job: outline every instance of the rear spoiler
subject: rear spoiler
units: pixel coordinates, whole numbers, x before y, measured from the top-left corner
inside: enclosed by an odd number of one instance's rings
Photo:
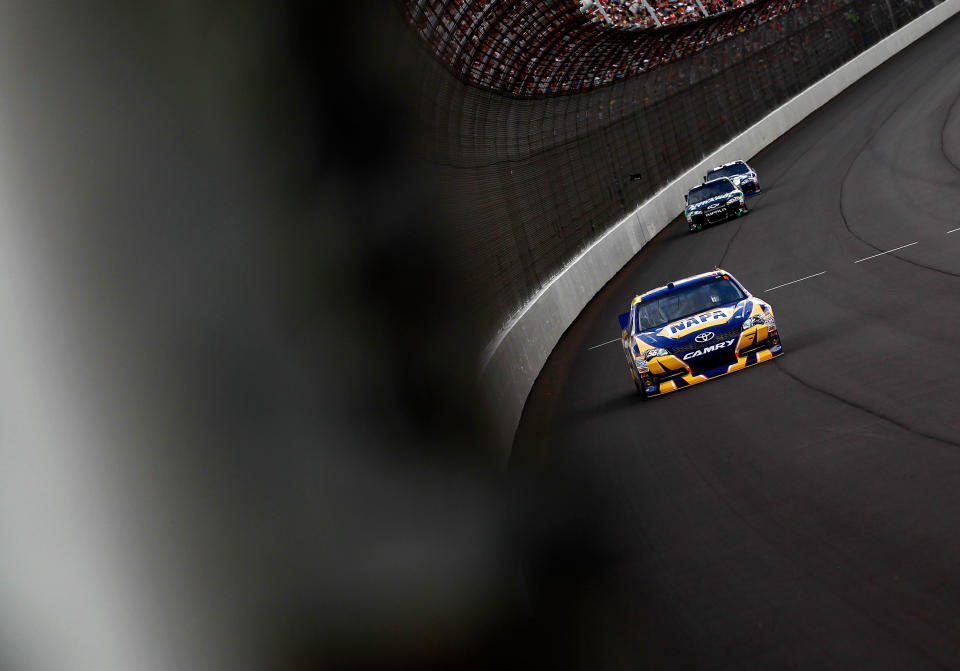
[[[629,320],[629,312],[618,315],[618,318],[621,330],[626,330],[628,326]]]

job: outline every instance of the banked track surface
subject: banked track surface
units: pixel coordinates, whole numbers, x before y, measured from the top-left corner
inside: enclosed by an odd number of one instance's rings
[[[601,291],[564,335],[530,393],[512,453],[511,471],[525,498],[530,546],[524,573],[535,617],[560,667],[592,668],[911,669],[960,668],[960,232],[960,192],[960,19],[954,18],[856,84],[750,162],[760,173],[764,193],[751,199],[752,214],[690,236],[680,219],[671,224]],[[596,347],[619,336],[616,316],[636,293],[718,265],[774,306],[786,354],[772,362],[644,403],[636,395],[618,342]],[[810,279],[767,290],[815,274]]]

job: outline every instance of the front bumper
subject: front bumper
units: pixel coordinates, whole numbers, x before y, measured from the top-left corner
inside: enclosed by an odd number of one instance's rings
[[[658,357],[648,362],[649,371],[639,382],[645,396],[649,397],[658,396],[691,386],[773,359],[783,353],[778,332],[763,325],[759,325],[742,332],[735,346],[728,356],[716,359],[711,363],[698,367],[682,360],[679,356],[673,355]]]
[[[708,212],[698,212],[690,215],[689,226],[693,229],[698,226],[702,227],[722,222],[728,220],[737,216],[744,211],[744,207],[739,203],[727,205]]]

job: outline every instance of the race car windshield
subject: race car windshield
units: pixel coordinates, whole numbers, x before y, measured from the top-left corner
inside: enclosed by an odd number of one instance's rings
[[[707,179],[710,180],[725,177],[730,177],[736,175],[742,175],[750,173],[748,167],[742,161],[731,165],[725,166],[711,170],[707,174]]]
[[[720,306],[743,300],[746,296],[734,282],[721,278],[718,278],[680,288],[672,292],[652,299],[645,300],[637,306],[635,321],[636,332],[657,328],[679,319],[711,310]]]
[[[688,196],[688,201],[691,206],[715,197],[724,195],[732,192],[736,189],[729,180],[725,180],[715,183],[708,183],[691,189]]]

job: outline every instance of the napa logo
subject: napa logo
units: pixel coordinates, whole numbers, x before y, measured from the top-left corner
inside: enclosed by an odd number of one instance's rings
[[[723,310],[715,310],[715,311],[688,318],[670,325],[670,335],[674,335],[693,327],[710,322],[728,318],[727,315]]]

